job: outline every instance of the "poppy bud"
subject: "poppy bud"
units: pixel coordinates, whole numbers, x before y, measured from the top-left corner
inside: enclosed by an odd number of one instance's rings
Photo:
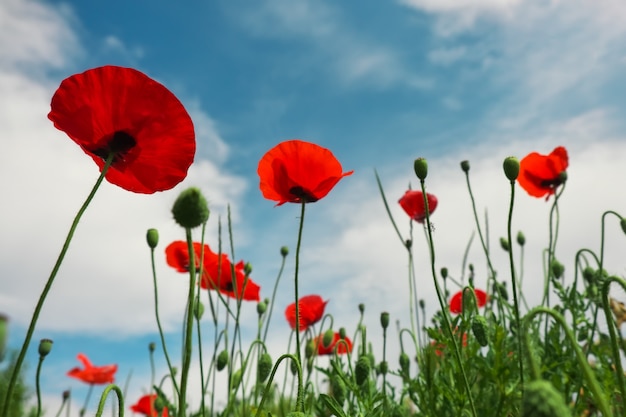
[[[244,266],[244,270],[245,276],[249,276],[250,275],[252,271],[252,267],[250,263],[248,261]]]
[[[267,297],[262,301],[267,305],[269,305],[271,300],[269,300],[271,299]]]
[[[229,360],[229,356],[228,351],[225,349],[218,354],[217,358],[216,367],[218,371],[220,371],[224,369],[228,364]]]
[[[158,230],[153,228],[149,229],[148,229],[146,237],[147,239],[148,246],[153,249],[157,247],[159,238]]]
[[[400,355],[399,360],[400,368],[402,372],[408,375],[410,370],[410,360],[409,356],[405,353],[403,351]]]
[[[508,291],[505,285],[501,283],[496,283],[496,285],[495,287],[498,292],[498,293],[503,299],[508,300]]]
[[[194,300],[193,311],[194,316],[196,320],[200,320],[204,312],[204,305],[199,301],[198,300]]]
[[[463,172],[468,173],[470,169],[470,164],[468,160],[463,160],[460,164],[461,168]]]
[[[445,280],[448,276],[448,268],[444,267],[442,267],[440,272],[443,279]]]
[[[385,375],[388,371],[388,363],[387,361],[384,361],[380,362],[377,370],[379,374]]]
[[[345,402],[346,396],[347,391],[346,386],[342,378],[335,374],[330,377],[330,384],[332,395],[339,404],[343,406],[344,402]]]
[[[520,165],[519,160],[515,157],[511,156],[504,159],[503,167],[506,177],[513,183],[517,178],[519,174],[520,169]]]
[[[241,382],[242,378],[242,374],[243,372],[241,368],[240,368],[232,374],[231,383],[231,388],[232,390],[236,390]]]
[[[0,362],[3,360],[5,353],[8,329],[8,316],[4,315],[5,314],[0,314]]]
[[[345,340],[346,338],[346,331],[344,327],[341,327],[339,330],[339,335],[341,340]]]
[[[417,158],[414,162],[414,170],[416,175],[420,180],[424,180],[427,176],[428,170],[427,160],[424,158]]]
[[[365,310],[365,304],[361,303],[358,306],[358,308],[361,314],[363,314]]]
[[[49,339],[41,339],[38,349],[38,352],[41,358],[45,357],[50,353],[53,343],[53,341]]]
[[[507,239],[503,237],[501,237],[500,240],[500,245],[502,249],[506,252],[508,252],[510,251],[510,247],[509,243]]]
[[[259,357],[257,369],[257,378],[258,382],[265,382],[271,372],[273,364],[270,354],[266,352]]]
[[[257,304],[257,312],[259,316],[261,316],[266,312],[267,308],[267,304],[263,301]]]
[[[626,218],[622,217],[620,221],[620,225],[622,230],[626,235]]]
[[[517,235],[517,242],[520,246],[524,246],[525,244],[525,236],[520,230]]]
[[[594,269],[590,267],[586,267],[583,271],[582,274],[583,278],[589,283],[592,284],[594,279],[595,273]]]
[[[487,346],[489,342],[488,339],[488,325],[484,317],[479,315],[475,315],[472,320],[472,331],[477,340],[479,344],[483,347]]]
[[[68,400],[69,399],[71,394],[70,390],[64,390],[62,393],[62,399],[64,402]]]
[[[180,193],[172,208],[172,213],[176,222],[181,226],[189,229],[194,228],[203,224],[209,219],[209,210],[207,202],[199,189],[195,187],[190,187]]]
[[[282,246],[280,250],[281,256],[286,257],[288,255],[289,251],[288,247],[286,246]]]
[[[150,354],[154,352],[156,348],[156,344],[154,342],[150,342],[148,346]]]
[[[367,379],[369,375],[371,368],[370,362],[369,358],[365,355],[361,355],[357,361],[354,370],[355,378],[357,385],[362,385]]]
[[[566,182],[568,177],[568,175],[566,171],[563,171],[558,175],[557,180],[558,184],[562,184]]]
[[[381,325],[383,329],[387,329],[387,328],[389,324],[389,318],[390,320],[389,313],[387,312],[382,312],[381,315],[380,319]]]
[[[324,333],[322,341],[323,347],[327,348],[330,347],[331,344],[334,338],[334,331],[331,329],[329,329]]]
[[[316,345],[314,339],[309,339],[305,346],[305,357],[308,358],[312,357],[315,352]],[[328,344],[323,346],[327,348],[330,344],[330,341]],[[324,344],[324,340],[321,342]],[[324,334],[324,338],[325,340],[325,336]]]
[[[410,239],[406,239],[405,243],[404,243],[406,248],[409,249],[412,247],[412,240]]]
[[[544,380],[536,380],[526,384],[522,401],[522,417],[569,417],[571,414],[561,394],[556,390],[552,384]]]
[[[167,404],[166,403],[164,399],[163,399],[160,394],[154,401],[154,407],[155,411],[160,412],[165,408]]]
[[[290,370],[292,374],[292,375],[296,375],[298,371],[298,366],[299,368],[297,361],[293,360],[291,360],[290,363]]]
[[[419,301],[419,305],[422,310],[425,309],[425,303],[424,299],[420,299]]]
[[[553,274],[555,278],[560,278],[563,276],[564,270],[565,269],[563,265],[558,260],[554,259],[551,264],[551,269]]]

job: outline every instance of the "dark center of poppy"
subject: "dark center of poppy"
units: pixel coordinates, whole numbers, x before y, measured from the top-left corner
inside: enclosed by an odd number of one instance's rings
[[[300,186],[294,186],[289,189],[289,193],[292,195],[296,196],[298,198],[303,202],[314,202],[318,200],[314,195]]]
[[[107,146],[91,151],[96,155],[105,160],[108,158],[111,153],[115,154],[114,158],[114,162],[123,161],[126,153],[136,145],[136,141],[134,137],[123,131],[116,131],[106,145]]]
[[[565,175],[560,175],[555,178],[550,179],[546,180],[543,180],[539,183],[542,188],[555,188],[561,185],[565,182],[566,178],[565,172],[561,173]]]

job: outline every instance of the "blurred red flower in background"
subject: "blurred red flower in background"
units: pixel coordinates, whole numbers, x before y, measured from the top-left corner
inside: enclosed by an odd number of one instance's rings
[[[352,351],[353,346],[351,340],[347,337],[340,343],[341,338],[338,332],[335,332],[333,339],[328,346],[324,346],[323,341],[323,334],[319,335],[315,343],[317,346],[317,355],[333,355],[335,352],[335,347],[337,347],[337,354],[344,354]]]
[[[300,298],[298,303],[300,319],[299,322],[299,331],[304,331],[310,326],[318,322],[323,317],[325,308],[328,301],[324,301],[319,295],[308,295]],[[286,318],[292,330],[296,328],[296,319],[295,302],[287,306],[285,313]]]
[[[447,347],[448,346],[444,343],[433,340],[430,344],[434,349],[435,354],[438,356],[442,356]],[[467,333],[463,333],[462,340],[462,347],[466,347],[467,345]],[[455,334],[458,329],[455,329],[454,332]]]
[[[260,286],[253,281],[248,277],[246,281],[244,261],[241,261],[234,265],[235,280],[232,279],[232,269],[233,265],[226,254],[222,254],[219,256],[211,250],[209,246],[205,243],[203,251],[200,243],[194,241],[194,247],[196,263],[196,268],[200,267],[200,257],[202,252],[203,258],[203,266],[202,277],[200,284],[202,288],[219,290],[222,294],[234,298],[240,298],[244,300],[255,301],[260,301]],[[174,241],[167,246],[165,250],[167,264],[179,272],[189,272],[189,253],[186,241]],[[235,283],[237,290],[238,297],[235,293]]]
[[[140,398],[136,404],[131,405],[130,409],[136,413],[140,413],[146,416],[151,417],[158,417],[159,415],[154,406],[154,403],[158,396],[156,393],[151,395],[145,395]],[[168,417],[168,410],[166,406],[162,412],[161,417]]]
[[[529,195],[540,198],[547,194],[546,199],[555,193],[556,188],[564,182],[564,174],[568,166],[568,157],[567,150],[561,146],[556,148],[548,155],[542,155],[536,152],[530,153],[520,161],[520,171],[517,180],[519,184]]]
[[[260,188],[264,197],[269,200],[278,201],[277,205],[281,205],[287,202],[296,203],[307,202],[314,202],[326,196],[330,191],[343,177],[351,175],[353,171],[343,173],[341,165],[330,150],[315,144],[299,140],[289,140],[279,144],[267,152],[260,160],[257,171],[260,178]]]
[[[449,307],[451,312],[455,314],[460,314],[463,310],[463,289],[454,294],[451,298],[449,302]],[[486,303],[488,298],[486,292],[480,289],[473,289],[476,296],[477,306],[479,308],[483,307]]]
[[[78,360],[84,365],[84,370],[77,367],[70,370],[67,375],[71,377],[76,378],[88,384],[106,384],[113,383],[118,366],[116,364],[101,366],[94,366],[84,354],[81,353],[77,355]]]
[[[191,118],[181,103],[167,88],[137,70],[114,66],[103,66],[73,75],[63,80],[52,98],[49,118],[56,128],[64,132],[93,159],[101,171],[110,152],[115,153],[113,161],[105,176],[109,182],[129,191],[148,194],[173,188],[185,178],[189,167],[194,159],[196,147],[194,128]]]
[[[407,190],[403,196],[398,201],[401,206],[411,219],[419,223],[424,223],[426,216],[426,211],[422,191],[412,190]],[[429,214],[432,214],[437,207],[438,201],[434,195],[428,193],[426,194],[429,210]]]

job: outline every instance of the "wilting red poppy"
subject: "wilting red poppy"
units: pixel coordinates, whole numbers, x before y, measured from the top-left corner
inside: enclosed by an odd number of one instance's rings
[[[101,366],[94,366],[86,356],[82,353],[77,355],[78,360],[84,365],[84,370],[77,367],[70,370],[67,374],[68,376],[76,378],[88,384],[106,384],[113,383],[118,366],[116,364]]]
[[[455,314],[460,314],[463,310],[463,289],[454,294],[451,298],[449,304],[450,311]],[[486,293],[482,290],[478,289],[473,289],[476,296],[477,304],[478,308],[482,307],[486,304],[488,297]]]
[[[520,161],[520,171],[517,180],[521,187],[528,192],[529,195],[536,197],[542,197],[547,194],[546,199],[551,195],[555,193],[556,188],[563,183],[564,180],[562,175],[566,170],[568,166],[568,157],[567,150],[563,147],[557,147],[548,155],[542,155],[536,152],[530,153]]]
[[[101,171],[110,153],[115,153],[113,161],[105,176],[108,181],[129,191],[148,194],[173,188],[186,177],[188,169],[194,159],[196,144],[192,120],[181,103],[167,88],[137,70],[114,66],[103,66],[70,76],[63,81],[52,98],[49,118],[57,129],[63,131],[93,159]]]
[[[299,299],[299,313],[300,317],[299,324],[299,331],[304,331],[310,326],[318,322],[323,317],[325,308],[328,301],[324,301],[319,295],[307,295]],[[296,328],[296,319],[295,302],[287,306],[285,313],[286,318],[292,330]]]
[[[149,417],[158,417],[159,415],[154,406],[154,401],[158,398],[157,394],[153,394],[151,395],[145,395],[140,398],[136,404],[130,406],[130,408],[133,412],[142,414]],[[168,417],[168,410],[166,406],[162,411],[161,417]]]
[[[235,280],[233,283],[232,274],[231,263],[227,255],[222,253],[221,257],[212,251],[209,246],[205,244],[203,254],[203,265],[202,278],[200,284],[202,288],[209,289],[217,289],[223,294],[233,298],[241,298],[244,300],[260,301],[260,286],[249,278],[246,279],[243,260],[234,265],[235,275]],[[189,257],[187,243],[183,241],[175,241],[166,247],[166,260],[168,264],[179,272],[185,272],[189,271]],[[200,243],[194,241],[194,247],[196,263],[196,267],[199,268],[200,264],[199,260],[202,252],[202,247]],[[237,292],[240,296],[236,297],[235,292],[235,285],[236,284]]]
[[[351,340],[347,337],[340,343],[341,338],[338,332],[335,332],[333,339],[328,346],[324,346],[323,341],[323,334],[318,336],[316,343],[317,347],[317,355],[333,355],[335,352],[335,346],[337,349],[337,354],[344,354],[348,352],[352,352],[352,348],[353,346]]]
[[[424,223],[426,216],[426,211],[424,203],[423,194],[421,191],[413,190],[407,190],[403,196],[398,201],[401,206],[410,217],[417,222]],[[427,193],[426,195],[428,200],[429,214],[433,213],[437,206],[438,200],[434,195]]]
[[[281,205],[287,202],[296,203],[307,202],[314,202],[326,196],[330,191],[343,177],[351,175],[353,171],[343,173],[341,165],[330,150],[315,144],[299,140],[289,140],[279,144],[267,152],[260,160],[257,171],[260,178],[260,188],[265,198],[270,200],[277,201],[277,205]]]

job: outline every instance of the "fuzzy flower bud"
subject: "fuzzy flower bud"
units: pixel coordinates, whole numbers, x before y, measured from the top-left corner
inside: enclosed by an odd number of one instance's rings
[[[359,311],[362,315],[364,313],[365,309],[365,304],[361,303],[358,306]]]
[[[399,360],[400,368],[402,372],[408,375],[410,370],[410,360],[409,356],[405,353],[403,351],[400,355]]]
[[[504,172],[507,178],[513,183],[517,178],[519,174],[520,166],[519,160],[515,157],[510,156],[504,159],[503,166]]]
[[[470,169],[470,164],[468,160],[463,160],[460,164],[461,168],[463,172],[468,173]]]
[[[151,353],[155,352],[156,346],[155,342],[150,342],[148,346],[150,354]]]
[[[257,378],[258,382],[265,382],[272,370],[273,362],[271,356],[266,352],[259,357],[257,369]]]
[[[423,181],[427,176],[428,171],[428,167],[427,160],[424,158],[417,158],[414,162],[414,170],[416,175],[419,179]]]
[[[526,385],[522,401],[522,417],[570,417],[571,414],[561,394],[556,390],[552,384],[544,380],[535,380]]]
[[[251,274],[252,270],[252,266],[248,261],[244,266],[244,270],[245,276],[249,276]]]
[[[553,274],[555,278],[561,278],[563,275],[565,267],[558,260],[554,259],[551,264],[551,269]]]
[[[231,388],[232,390],[236,390],[239,386],[241,382],[243,373],[243,372],[241,368],[237,370],[232,374],[231,383]]]
[[[377,371],[378,374],[382,374],[383,375],[387,374],[388,370],[388,362],[386,361],[381,361],[378,366]]]
[[[228,364],[229,360],[229,356],[228,351],[225,349],[218,354],[216,363],[216,367],[218,371],[220,371],[224,369]]]
[[[53,341],[49,339],[41,339],[38,349],[38,352],[41,358],[45,357],[50,353],[53,343]]]
[[[354,372],[356,383],[361,386],[368,378],[371,368],[370,359],[365,355],[361,355],[357,361],[355,367]]]
[[[346,331],[344,327],[341,327],[339,330],[339,335],[341,340],[345,340],[346,338]]]
[[[267,303],[266,303],[263,301],[262,301],[258,303],[256,309],[257,307],[257,312],[259,316],[261,316],[266,312],[267,308]]]
[[[525,239],[525,235],[521,232],[523,231],[519,231],[517,235],[517,242],[520,246],[524,246],[526,241]]]
[[[477,340],[479,344],[483,347],[487,346],[489,342],[488,339],[488,326],[487,322],[484,317],[479,315],[475,315],[472,320],[472,331]]]
[[[502,237],[500,239],[500,245],[502,249],[506,252],[509,252],[510,250],[510,246],[509,242],[506,238]]]
[[[390,317],[388,312],[382,312],[380,318],[380,322],[383,329],[387,329],[387,328],[389,324]]]
[[[198,300],[194,300],[193,311],[194,316],[196,320],[200,320],[203,314],[205,309],[203,304],[199,301]]]
[[[289,251],[288,247],[287,246],[283,246],[282,248],[281,246],[280,252],[281,256],[286,257],[288,255]]]
[[[147,239],[148,246],[153,249],[157,247],[159,238],[158,230],[153,228],[149,229],[148,229],[146,237]]]
[[[199,189],[195,187],[190,187],[180,193],[172,208],[172,213],[175,220],[179,225],[185,228],[192,229],[205,223],[209,217],[209,210],[207,202]]]
[[[330,346],[334,338],[334,334],[333,330],[329,328],[325,333],[324,333],[322,341],[323,347],[324,347],[326,348]]]
[[[313,339],[309,339],[305,345],[305,358],[309,358],[313,356],[315,352],[316,345],[314,340]],[[323,345],[326,347],[329,345]],[[322,343],[324,344],[324,340]],[[325,339],[325,334],[324,337]]]
[[[448,268],[444,267],[442,267],[440,271],[441,275],[444,280],[448,277]]]

